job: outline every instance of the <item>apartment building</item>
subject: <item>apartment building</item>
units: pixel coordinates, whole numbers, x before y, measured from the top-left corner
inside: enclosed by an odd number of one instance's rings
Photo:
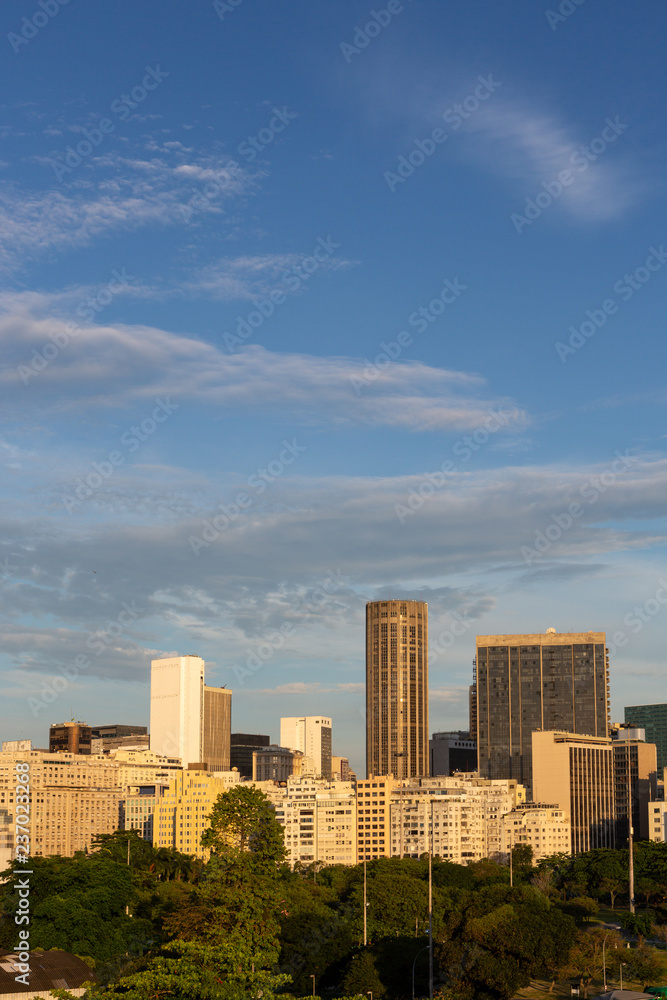
[[[392,856],[406,856],[417,857],[430,851],[444,859],[462,864],[500,855],[503,841],[502,818],[525,800],[525,789],[513,779],[484,779],[453,776],[405,780],[392,790],[390,813],[391,843],[390,852]]]
[[[21,762],[30,764],[30,814],[28,822],[31,855],[57,855],[71,856],[76,852],[90,849],[95,835],[115,832],[119,823],[119,804],[123,793],[118,781],[118,766],[106,757],[34,750],[30,751],[0,751],[0,840],[2,844],[0,860],[8,864],[12,861],[16,818],[16,763]]]
[[[125,795],[120,804],[120,819],[119,828],[125,830],[137,830],[142,838],[152,843],[154,830],[154,818],[156,807],[165,791],[165,786],[157,784],[145,785],[132,785],[126,788]]]
[[[273,786],[269,783],[256,783],[267,795],[274,806],[278,821],[283,825],[288,862],[293,866],[298,863],[307,865],[316,861],[326,864],[355,864],[357,860],[356,837],[356,798],[353,783],[321,780],[309,777],[293,777],[288,779],[285,787]]]
[[[211,852],[201,847],[201,836],[209,825],[209,817],[219,795],[238,784],[241,779],[238,771],[224,772],[218,771],[210,772],[201,767],[191,767],[178,774],[155,802],[153,826],[153,845],[157,848],[166,847],[207,860]]]
[[[508,863],[510,851],[517,845],[526,845],[532,848],[534,862],[558,853],[571,853],[571,826],[567,814],[558,805],[538,803],[524,803],[504,816],[501,823],[501,850],[499,860]]]
[[[390,812],[392,793],[398,782],[392,775],[386,776],[372,776],[365,780],[359,780],[356,785],[357,799],[357,862],[390,855],[391,839]]]

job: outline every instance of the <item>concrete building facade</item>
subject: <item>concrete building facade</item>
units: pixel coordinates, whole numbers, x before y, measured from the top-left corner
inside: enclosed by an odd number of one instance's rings
[[[0,751],[0,840],[3,844],[1,862],[11,862],[14,857],[14,837],[17,814],[15,796],[17,762],[30,764],[30,815],[29,820],[30,854],[38,856],[60,855],[71,856],[76,852],[89,849],[96,834],[114,833],[119,823],[119,804],[123,793],[118,781],[118,766],[105,757],[33,750],[29,751]]]
[[[230,766],[231,712],[231,689],[210,687],[205,684],[205,662],[200,657],[189,655],[152,660],[151,669],[150,748],[159,755],[181,758],[184,767],[197,763],[206,763],[211,770],[228,770]]]
[[[125,789],[125,794],[120,803],[120,819],[119,828],[125,830],[137,830],[145,841],[153,843],[155,807],[165,791],[165,785],[152,785],[131,785]]]
[[[332,732],[332,718],[321,716],[311,716],[309,717],[285,717],[280,719],[280,746],[294,750],[297,750],[315,762],[317,777],[327,780],[331,780]]]
[[[153,828],[153,846],[166,847],[207,860],[211,852],[201,846],[201,836],[209,825],[208,818],[220,794],[235,786],[240,780],[239,772],[210,772],[203,768],[195,766],[181,772],[169,785],[155,804]]]
[[[510,851],[517,845],[526,845],[531,847],[534,862],[558,853],[571,854],[571,826],[565,811],[557,805],[530,802],[519,806],[503,816],[501,826],[501,855],[499,859],[502,863],[508,863]]]
[[[356,785],[357,803],[357,858],[358,862],[379,857],[389,856],[391,848],[391,829],[390,818],[392,794],[398,782],[390,775],[383,776],[371,776],[365,780],[359,780]]]
[[[355,865],[357,860],[356,839],[356,798],[354,786],[349,782],[331,782],[305,777],[290,777],[285,788],[272,787],[265,784],[258,784],[266,793],[275,807],[277,820],[284,826],[285,846],[289,863],[293,866],[298,863],[308,865],[316,861],[326,864]]]
[[[476,701],[479,775],[490,778],[514,778],[530,789],[532,781],[532,734],[537,731],[563,731],[607,738],[609,730],[609,695],[608,662],[604,632],[562,633],[550,629],[544,634],[526,634],[477,636],[476,671]]]
[[[408,856],[417,858],[430,850],[441,858],[455,863],[464,864],[500,855],[502,846],[502,818],[525,799],[525,790],[514,780],[490,780],[455,776],[448,777],[413,779],[400,782],[392,791],[390,819],[391,833],[391,856]]]
[[[533,800],[556,802],[571,824],[571,854],[577,854],[597,848],[614,848],[616,844],[616,825],[614,752],[611,738],[581,735],[565,732],[533,732]]]
[[[366,774],[393,774],[400,778],[427,776],[429,769],[428,744],[428,606],[423,601],[390,600],[369,602],[366,607]]]

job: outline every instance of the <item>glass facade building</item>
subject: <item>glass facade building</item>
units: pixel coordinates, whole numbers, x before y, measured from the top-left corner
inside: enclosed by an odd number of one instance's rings
[[[540,730],[561,731],[607,738],[609,730],[609,684],[605,633],[557,633],[552,630],[544,634],[477,636],[476,664],[476,702],[479,774],[486,778],[513,778],[532,789],[532,733]]]
[[[624,722],[644,728],[647,742],[655,744],[657,749],[657,767],[660,772],[667,766],[667,704],[654,704],[650,705],[631,706],[624,709]]]
[[[390,600],[367,603],[366,608],[366,745],[367,777],[391,774],[399,778],[427,776],[429,772],[428,729],[428,609],[426,603],[420,601]]]

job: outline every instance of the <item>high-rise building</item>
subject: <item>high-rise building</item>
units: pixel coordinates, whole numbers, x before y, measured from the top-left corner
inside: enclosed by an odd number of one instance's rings
[[[253,776],[253,754],[254,750],[271,745],[271,741],[268,735],[237,733],[231,733],[230,767],[237,769],[242,778],[251,780]]]
[[[280,746],[294,750],[298,750],[314,761],[318,778],[331,780],[332,719],[322,716],[311,716],[309,717],[286,717],[280,719]]]
[[[616,825],[614,752],[611,738],[581,735],[568,732],[536,731],[532,734],[533,756],[533,797],[536,802],[554,802],[562,809],[571,826],[571,854],[577,854],[597,848],[614,848]]]
[[[491,778],[515,778],[530,789],[532,779],[532,734],[537,731],[562,731],[607,738],[609,727],[609,697],[608,664],[604,632],[558,633],[550,629],[544,634],[529,634],[477,636],[476,668],[478,751],[479,776]],[[542,801],[552,801],[548,795]]]
[[[655,745],[633,737],[633,730],[623,727],[612,730],[612,745],[614,758],[615,780],[616,843],[617,849],[626,847],[628,842],[628,825],[631,801],[631,809],[633,833],[635,839],[649,839],[649,816],[648,803],[657,798],[657,754]]]
[[[470,732],[457,731],[433,733],[429,743],[430,777],[452,775],[456,772],[477,772],[477,747],[476,740]]]
[[[57,724],[51,724],[49,732],[49,752],[56,753],[69,753],[90,755],[91,751],[91,727],[87,723],[76,721],[70,721]]]
[[[206,763],[211,770],[229,771],[230,763],[231,710],[232,691],[226,688],[215,688],[205,685],[205,661],[197,656],[188,655],[153,660],[151,666],[150,744],[152,750],[164,756],[179,757],[185,767],[195,763]]]
[[[423,601],[389,600],[368,603],[366,609],[366,774],[392,774],[400,778],[429,775],[428,740],[428,607]]]
[[[624,717],[625,723],[639,726],[645,729],[647,741],[656,745],[657,751],[657,766],[661,772],[667,765],[667,704],[652,704],[648,705],[629,706],[624,709]]]

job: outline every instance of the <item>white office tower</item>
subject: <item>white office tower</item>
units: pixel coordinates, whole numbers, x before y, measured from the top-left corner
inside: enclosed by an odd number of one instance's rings
[[[299,751],[314,761],[318,778],[331,779],[332,719],[321,716],[293,717],[281,718],[280,725],[280,746]]]
[[[151,666],[150,746],[154,752],[166,756],[180,758],[186,769],[190,764],[205,763],[211,771],[230,770],[231,690],[224,688],[213,688],[205,685],[205,664],[203,658],[189,655],[153,660]]]

